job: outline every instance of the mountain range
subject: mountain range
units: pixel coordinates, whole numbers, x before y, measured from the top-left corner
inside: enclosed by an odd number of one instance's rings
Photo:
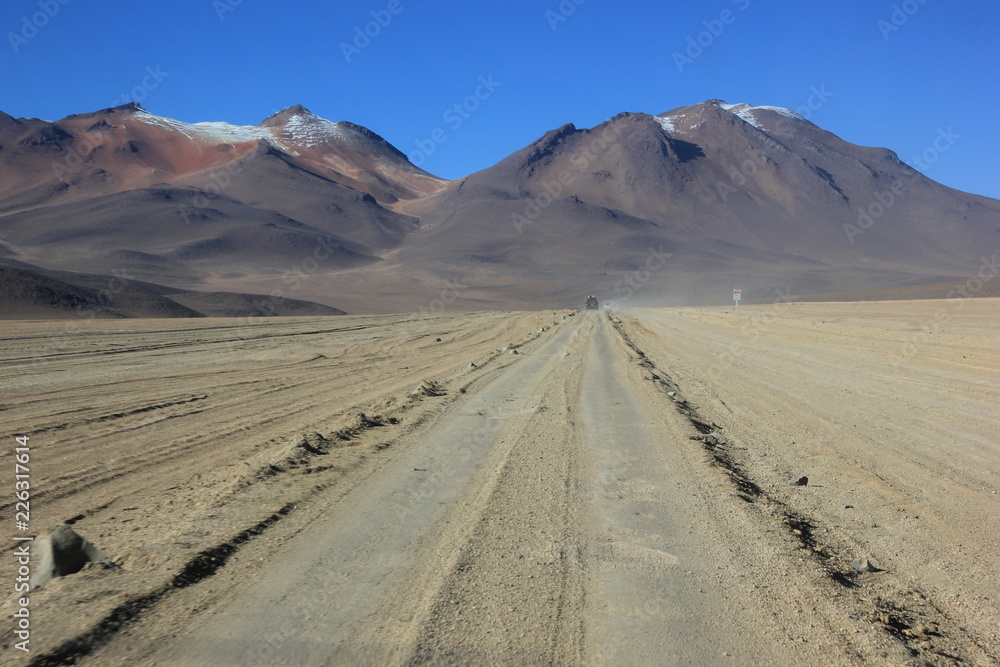
[[[783,294],[814,298],[935,297],[975,275],[985,253],[1000,242],[1000,201],[947,188],[906,165],[891,150],[853,145],[786,108],[708,101],[660,114],[622,113],[591,129],[569,125],[554,129],[487,169],[450,182],[423,171],[379,135],[357,124],[324,120],[301,106],[290,107],[253,126],[181,122],[151,114],[135,103],[51,121],[0,116],[0,305],[4,317],[100,317],[372,313],[424,310],[579,306],[589,293],[621,306],[725,302],[736,287],[750,300],[767,301]]]

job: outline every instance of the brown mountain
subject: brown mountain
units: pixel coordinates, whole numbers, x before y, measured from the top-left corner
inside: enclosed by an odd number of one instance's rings
[[[0,230],[6,256],[53,269],[93,273],[113,271],[128,278],[162,282],[186,290],[232,284],[237,292],[250,291],[245,284],[256,280],[267,294],[281,288],[283,298],[297,297],[302,278],[379,262],[379,254],[395,248],[418,221],[391,208],[394,204],[438,190],[444,182],[417,168],[379,136],[360,126],[323,120],[301,107],[288,108],[252,128],[219,123],[186,124],[150,114],[134,103],[94,113],[70,116],[58,122],[0,117]],[[324,291],[322,301],[331,302],[336,296]]]
[[[724,300],[735,286],[748,297],[769,298],[779,289],[796,295],[885,290],[930,296],[975,274],[984,251],[1000,241],[1000,202],[943,187],[903,164],[890,150],[852,145],[786,109],[711,101],[661,114],[623,113],[590,130],[565,125],[487,169],[450,183],[420,170],[377,134],[348,122],[330,123],[297,105],[248,128],[221,123],[188,124],[152,115],[135,104],[50,122],[0,116],[0,262],[17,260],[53,270],[119,275],[184,291],[249,292],[318,301],[354,312],[426,309],[574,305],[589,292],[619,303],[658,304]]]
[[[490,265],[493,275],[530,277],[554,295],[579,299],[589,290],[637,302],[674,303],[723,297],[737,285],[752,294],[766,295],[787,287],[796,295],[965,280],[978,268],[983,250],[1000,242],[1000,202],[944,187],[905,165],[890,150],[852,145],[786,109],[727,104],[714,100],[655,116],[626,112],[588,131],[568,125],[553,131],[492,167],[469,176],[411,206],[426,230],[419,244],[407,244],[399,258],[406,263],[444,269],[459,258],[470,273]],[[660,262],[660,253],[673,254]]]

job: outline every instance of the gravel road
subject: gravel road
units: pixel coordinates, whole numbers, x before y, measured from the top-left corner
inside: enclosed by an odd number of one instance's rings
[[[216,454],[227,475],[212,470],[205,445],[187,443],[200,472],[155,460],[156,448],[119,483],[95,476],[92,490],[50,496],[64,520],[72,501],[89,508],[74,525],[107,553],[125,553],[121,570],[87,569],[38,591],[40,610],[58,631],[33,664],[275,665],[420,664],[995,664],[1000,654],[996,569],[1000,526],[996,337],[975,316],[953,322],[951,331],[894,365],[905,319],[851,305],[821,321],[817,303],[772,313],[741,308],[740,320],[720,309],[640,310],[556,318],[540,314],[359,323],[357,349],[338,332],[324,331],[334,344],[307,337],[317,322],[273,325],[288,341],[241,338],[243,357],[221,358],[210,334],[196,327],[167,338],[210,347],[204,359],[190,352],[174,411],[230,397],[214,406],[221,443]],[[253,431],[294,426],[309,445],[293,456],[275,436],[254,440]],[[178,385],[117,364],[101,372],[127,374],[143,389]],[[87,596],[99,602],[90,616],[56,611]],[[50,381],[37,394],[83,392],[79,383]],[[64,429],[83,434],[104,424],[68,416]],[[125,504],[144,525],[122,538]],[[325,395],[355,406],[333,419]],[[135,424],[138,439],[178,431]],[[271,382],[270,399],[243,388],[249,382]],[[155,366],[156,344],[131,354]],[[155,553],[147,549],[157,531],[170,536]],[[851,564],[867,557],[876,569],[865,573]],[[77,469],[52,481],[72,486]],[[168,577],[187,563],[188,578]],[[144,478],[157,492],[140,491]]]

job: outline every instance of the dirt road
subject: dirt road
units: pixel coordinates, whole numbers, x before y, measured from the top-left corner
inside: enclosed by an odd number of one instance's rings
[[[77,527],[106,551],[127,553],[121,570],[89,569],[40,590],[37,615],[49,614],[53,634],[34,664],[174,664],[179,665],[478,664],[993,664],[1000,654],[996,579],[1000,468],[996,334],[986,325],[998,302],[984,300],[912,351],[904,320],[925,317],[924,311],[895,317],[853,304],[839,317],[812,304],[734,315],[717,309],[588,313],[562,319],[533,313],[357,322],[358,348],[333,329],[310,339],[318,321],[274,325],[269,340],[243,334],[243,351],[221,365],[210,334],[196,328],[168,337],[213,349],[204,359],[193,353],[183,371],[189,399],[232,394],[233,417],[218,417],[218,466],[202,443],[189,445],[198,470],[146,462],[167,477],[154,481],[142,465],[126,471],[126,486],[102,478],[89,493],[53,495],[48,506],[95,505]],[[290,450],[256,432],[307,425],[309,432]],[[255,409],[241,387],[265,378],[274,384]],[[131,540],[122,537],[125,503],[144,521]],[[57,607],[89,596],[90,613],[58,614]],[[322,399],[325,393],[350,408],[333,418]],[[52,380],[37,397],[78,390]],[[104,422],[68,419],[70,431],[98,427]],[[878,571],[861,572],[850,561],[867,556]],[[140,436],[177,432],[136,424]],[[134,377],[137,388],[156,385],[152,377]],[[274,363],[292,349],[303,358]],[[172,511],[179,525],[158,527]]]

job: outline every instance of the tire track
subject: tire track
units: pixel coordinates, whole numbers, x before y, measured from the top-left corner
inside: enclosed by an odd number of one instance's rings
[[[431,587],[433,600],[406,664],[581,664],[583,649],[583,548],[575,515],[581,502],[578,486],[580,442],[575,429],[575,413],[583,355],[595,325],[593,318],[580,319],[570,340],[555,350],[537,350],[536,356],[551,355],[544,375],[525,376],[514,402],[519,406],[493,447],[504,452],[502,462],[486,482],[489,491],[465,521],[472,525],[455,561],[440,586]]]

